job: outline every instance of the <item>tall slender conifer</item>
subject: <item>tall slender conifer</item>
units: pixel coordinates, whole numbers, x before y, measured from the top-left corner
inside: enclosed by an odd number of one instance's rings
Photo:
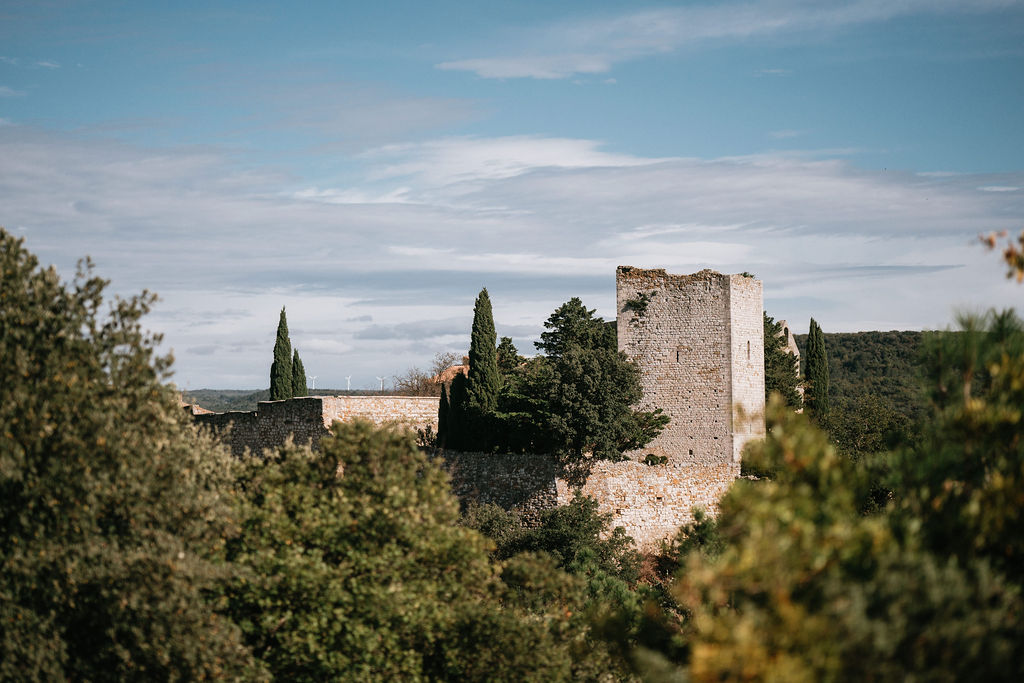
[[[292,361],[292,396],[295,397],[309,395],[309,390],[307,384],[307,379],[304,367],[297,350],[294,350]]]
[[[482,414],[491,413],[496,407],[498,393],[502,383],[498,365],[496,345],[496,335],[491,304],[487,290],[483,288],[476,299],[469,352],[469,368],[467,382],[468,405]]]
[[[285,308],[283,306],[280,315],[273,355],[273,361],[270,373],[270,400],[284,400],[292,397],[292,350],[288,330]]]
[[[807,346],[807,356],[805,364],[805,373],[807,384],[805,395],[805,403],[809,411],[813,416],[821,418],[826,417],[829,412],[829,371],[823,331],[815,320],[811,317]]]

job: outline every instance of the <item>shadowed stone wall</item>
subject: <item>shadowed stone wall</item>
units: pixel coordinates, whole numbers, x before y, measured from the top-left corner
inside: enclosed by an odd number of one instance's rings
[[[259,401],[256,411],[193,414],[194,423],[211,430],[229,445],[233,454],[239,457],[247,451],[257,453],[282,446],[290,435],[297,444],[309,444],[316,449],[334,421],[347,421],[358,417],[370,420],[377,424],[393,422],[403,424],[415,429],[423,429],[430,426],[435,432],[439,397],[372,396],[325,396],[296,398],[280,401]]]

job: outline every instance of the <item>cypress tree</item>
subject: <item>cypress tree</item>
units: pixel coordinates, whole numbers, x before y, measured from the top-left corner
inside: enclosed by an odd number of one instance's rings
[[[469,368],[467,382],[468,405],[482,415],[493,412],[496,406],[497,396],[501,386],[501,377],[498,367],[496,344],[496,336],[491,304],[487,290],[483,288],[476,299],[469,352]]]
[[[283,306],[280,315],[273,355],[273,361],[270,374],[270,400],[284,400],[292,397],[292,353],[287,324],[285,309]]]
[[[438,424],[436,444],[438,448],[445,448],[448,435],[450,409],[447,391],[445,386],[442,382],[439,404],[438,415]]]
[[[805,402],[811,414],[816,417],[822,418],[827,416],[829,412],[829,373],[826,349],[823,333],[817,322],[812,317],[810,324],[807,347],[807,354],[805,375],[808,383],[805,395]]]
[[[307,379],[303,364],[300,358],[298,351],[294,350],[292,361],[292,397],[309,395],[309,390],[307,386]]]
[[[446,428],[446,433],[447,446],[454,450],[461,450],[466,448],[467,441],[468,413],[468,396],[466,386],[466,376],[459,372],[453,379],[450,386],[448,418]]]

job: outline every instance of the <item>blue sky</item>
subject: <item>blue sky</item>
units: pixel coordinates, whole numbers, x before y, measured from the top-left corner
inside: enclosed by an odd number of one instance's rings
[[[491,291],[498,331],[527,352],[554,307],[575,295],[606,317],[614,316],[614,267],[619,264],[693,271],[753,272],[764,281],[767,312],[804,331],[812,314],[827,331],[942,328],[958,309],[1018,305],[1022,290],[1005,281],[997,259],[974,243],[979,232],[1024,230],[1024,0],[852,0],[844,3],[750,0],[746,2],[620,3],[229,3],[0,2],[0,223],[70,278],[76,259],[88,253],[119,294],[154,289],[163,299],[147,322],[176,354],[176,382],[182,387],[256,388],[266,385],[278,309],[287,305],[292,337],[318,386],[377,386],[376,378],[428,363],[435,352],[466,350],[473,298],[483,285]]]

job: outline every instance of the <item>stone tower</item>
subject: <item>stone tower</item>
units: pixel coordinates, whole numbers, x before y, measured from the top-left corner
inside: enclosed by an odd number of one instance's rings
[[[691,275],[667,274],[664,269],[641,269],[620,265],[616,274],[618,348],[639,364],[642,380],[644,409],[662,408],[672,420],[662,434],[638,454],[652,453],[667,456],[672,465],[737,465],[744,445],[751,439],[764,437],[764,364],[762,283],[749,275],[724,275],[707,269]]]

